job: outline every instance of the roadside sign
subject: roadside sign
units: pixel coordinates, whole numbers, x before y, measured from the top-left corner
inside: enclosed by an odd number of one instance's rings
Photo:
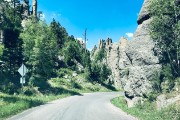
[[[18,71],[21,75],[22,77],[26,75],[25,74],[29,71],[28,70],[24,64],[22,64],[20,68],[19,67]]]
[[[24,64],[22,64],[20,68],[19,67],[18,71],[22,77],[20,78],[20,82],[22,85],[22,92],[23,90],[23,84],[25,84],[25,76],[28,71],[28,70]]]
[[[20,79],[20,83],[23,84],[25,84],[25,77],[21,77]]]

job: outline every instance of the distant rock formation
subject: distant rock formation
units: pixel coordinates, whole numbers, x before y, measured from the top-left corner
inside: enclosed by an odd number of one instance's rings
[[[29,1],[30,0],[23,0],[23,2],[17,1],[18,5],[17,3],[18,7],[20,6],[20,8],[18,12],[20,13],[22,21],[22,25],[24,28],[27,21],[29,16],[32,15],[36,17],[37,17],[37,0],[33,0],[32,13],[29,8],[30,8]],[[9,0],[3,0],[6,2],[0,1],[0,26],[3,22],[3,18],[4,20],[3,15],[4,13],[3,12],[6,5],[9,4],[11,5],[13,1]],[[0,30],[0,43],[2,43],[4,39],[4,32],[1,28]]]
[[[30,14],[29,7],[29,0],[24,0],[24,1],[21,6],[22,11],[21,9],[22,15],[22,19],[27,19]]]
[[[106,42],[105,44],[105,40],[101,39],[99,41],[98,47],[99,49],[104,48],[105,48]]]
[[[119,80],[120,76],[119,69],[119,64],[118,64],[120,57],[119,45],[118,43],[114,43],[110,45],[109,45],[106,50],[107,52],[107,67],[108,65],[110,69],[111,67],[112,74],[112,78],[114,81],[114,85],[117,87],[121,86],[120,85],[120,78]]]
[[[3,10],[4,12],[3,7],[4,6],[2,0],[0,3],[0,26],[2,24],[3,20]],[[0,28],[0,43],[3,42],[4,37],[3,32],[2,28],[1,30]]]
[[[32,5],[32,15],[36,17],[37,17],[37,0],[33,0]]]
[[[106,43],[106,47],[110,46],[112,43],[112,39],[111,38],[107,38]]]
[[[110,68],[112,72],[112,76],[109,77],[113,80],[115,86],[118,87],[122,87],[121,81],[120,78],[120,68],[119,64],[120,60],[123,60],[120,58],[123,58],[124,53],[123,53],[128,44],[128,40],[124,37],[121,38],[119,43],[113,43],[111,38],[107,38],[107,40],[106,41],[102,39],[100,39],[98,46],[98,48],[95,46],[93,49],[91,53],[92,58],[91,56],[92,60],[94,55],[95,57],[96,55],[100,49],[105,49],[106,53],[107,53],[106,60],[102,62],[104,63],[102,64],[106,63],[109,68]]]

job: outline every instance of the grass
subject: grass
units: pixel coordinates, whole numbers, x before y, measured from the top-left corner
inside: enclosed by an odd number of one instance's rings
[[[104,83],[100,84],[95,82],[94,83],[90,82],[89,81],[85,79],[84,74],[78,74],[78,76],[70,78],[54,78],[50,80],[49,79],[49,84],[50,82],[51,86],[55,87],[60,88],[60,87],[65,89],[74,91],[78,93],[100,92],[105,92],[118,91],[112,86]]]
[[[132,108],[128,108],[127,105],[126,101],[123,96],[119,97],[118,97],[111,100],[112,103],[116,106],[129,114],[138,118],[141,120],[180,120],[180,106],[177,104],[175,104],[169,107],[165,108],[161,110],[156,110],[155,103],[146,102],[142,105],[137,105],[137,106]]]
[[[78,74],[76,77],[68,78],[67,79],[62,77],[60,78],[54,78],[49,80],[48,82],[50,86],[50,88],[47,88],[45,92],[41,93],[38,89],[37,87],[33,87],[25,86],[24,89],[24,94],[18,95],[10,95],[3,93],[0,92],[0,120],[2,120],[19,113],[27,109],[44,104],[50,101],[62,98],[69,96],[76,95],[81,95],[81,93],[98,92],[109,92],[115,90],[113,87],[105,84],[92,83],[86,80],[85,79],[83,74]],[[71,74],[72,72],[73,71],[68,72],[67,71],[65,75],[67,74]]]
[[[57,99],[63,98],[71,95],[72,94],[68,94],[56,95],[58,96],[54,95],[50,95],[38,96],[33,96],[17,95],[9,95],[2,93],[0,93],[0,120],[2,120],[8,117],[16,114],[22,112],[22,111],[27,109],[30,108],[47,103],[47,102]]]

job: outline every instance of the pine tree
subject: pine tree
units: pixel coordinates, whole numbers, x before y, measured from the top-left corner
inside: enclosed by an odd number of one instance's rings
[[[58,49],[56,41],[56,38],[49,27],[43,22],[36,22],[30,21],[26,26],[26,27],[23,33],[21,33],[20,37],[23,41],[23,51],[24,59],[26,63],[30,70],[31,75],[29,76],[34,77],[39,77],[39,80],[41,80],[45,82],[56,74],[56,61],[58,53]],[[35,84],[38,86],[37,84],[35,83],[33,84]],[[32,81],[35,82],[36,82],[37,81]],[[39,86],[40,87],[42,87],[43,86]]]
[[[7,69],[8,68],[9,70],[5,72],[8,72],[8,76],[6,76],[7,80],[6,83],[11,82],[17,85],[19,84],[19,75],[17,72],[17,71],[19,67],[22,63],[22,42],[19,38],[19,34],[20,34],[22,28],[21,25],[21,18],[17,11],[16,12],[16,7],[14,8],[12,7],[8,4],[3,4],[5,5],[3,11],[3,21],[1,25],[1,29],[3,30],[3,34],[4,40],[3,38],[3,43],[2,43],[4,47],[3,52],[1,58],[1,59],[5,64]]]
[[[52,32],[56,38],[57,42],[59,48],[62,49],[63,46],[65,41],[67,40],[68,35],[65,28],[60,25],[60,23],[55,21],[55,20],[54,18],[50,25],[50,28]]]
[[[80,45],[77,43],[73,36],[72,36],[68,38],[68,42],[65,43],[65,47],[63,49],[63,53],[65,58],[65,62],[67,65],[68,66],[74,66],[76,65],[76,61],[77,62],[81,63],[82,60],[81,51]]]

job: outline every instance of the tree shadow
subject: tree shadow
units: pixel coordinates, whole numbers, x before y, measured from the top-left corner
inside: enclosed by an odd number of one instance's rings
[[[63,94],[78,95],[82,96],[83,95],[78,92],[71,90],[66,89],[61,87],[50,87],[47,91],[46,90],[44,94],[52,94],[56,95]]]
[[[109,84],[105,83],[102,82],[101,85],[110,90],[114,91],[118,91],[115,87]]]
[[[27,98],[12,96],[0,96],[1,99],[2,97],[3,101],[4,101],[8,103],[8,104],[12,103],[21,102],[25,102],[29,108],[44,104],[44,102],[40,100],[36,99]]]

